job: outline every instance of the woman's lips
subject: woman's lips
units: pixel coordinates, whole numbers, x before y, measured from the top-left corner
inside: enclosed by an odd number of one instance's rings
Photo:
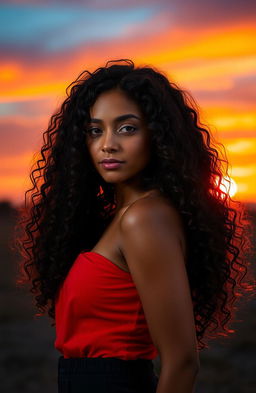
[[[103,162],[101,163],[104,168],[107,169],[114,169],[119,168],[122,164],[124,162],[112,162],[106,163],[108,162]]]

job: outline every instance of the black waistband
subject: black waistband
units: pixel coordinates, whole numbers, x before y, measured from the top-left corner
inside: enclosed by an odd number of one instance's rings
[[[77,374],[82,373],[97,374],[101,373],[108,374],[124,374],[126,375],[132,373],[148,373],[152,374],[153,370],[153,364],[152,360],[148,359],[122,360],[124,359],[105,357],[107,358],[86,358],[88,357],[80,358],[65,358],[60,355],[58,363],[59,374],[65,373],[66,374]]]

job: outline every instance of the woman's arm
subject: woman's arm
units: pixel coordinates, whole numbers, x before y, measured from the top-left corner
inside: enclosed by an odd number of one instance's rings
[[[123,215],[120,221],[121,247],[140,297],[152,339],[159,352],[161,363],[161,370],[157,389],[157,393],[193,393],[196,375],[199,369],[199,359],[196,347],[196,336],[192,302],[185,264],[185,239],[181,222],[177,212],[166,202],[153,199],[141,199],[132,204]]]

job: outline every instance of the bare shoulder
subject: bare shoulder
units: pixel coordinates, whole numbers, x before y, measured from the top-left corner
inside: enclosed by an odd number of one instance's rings
[[[196,337],[194,324],[193,307],[186,267],[187,260],[186,255],[185,241],[182,220],[178,211],[164,197],[141,198],[130,205],[120,219],[120,243],[122,252],[141,300],[152,339],[159,352],[162,364],[170,365],[175,357],[177,364],[197,364]]]
[[[185,256],[185,248],[186,250],[184,228],[180,214],[167,198],[162,196],[156,196],[152,197],[139,199],[130,205],[120,219],[120,231],[123,236],[129,235],[130,232],[136,233],[140,237],[142,230],[144,235],[148,233],[148,238],[153,237],[161,232],[163,237],[175,233],[178,237],[182,246],[182,249]]]
[[[177,210],[166,197],[158,196],[147,198],[141,198],[136,201],[130,205],[122,216],[119,224],[123,227],[129,225],[133,225],[145,220],[156,220],[163,219],[168,220],[174,223],[181,223],[181,219],[179,214]]]

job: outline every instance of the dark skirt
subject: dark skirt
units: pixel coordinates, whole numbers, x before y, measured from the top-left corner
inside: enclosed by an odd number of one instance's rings
[[[155,373],[152,360],[147,359],[125,360],[117,358],[70,358],[66,359],[60,355],[58,363],[58,393],[145,393],[155,393],[157,388],[158,378]]]

